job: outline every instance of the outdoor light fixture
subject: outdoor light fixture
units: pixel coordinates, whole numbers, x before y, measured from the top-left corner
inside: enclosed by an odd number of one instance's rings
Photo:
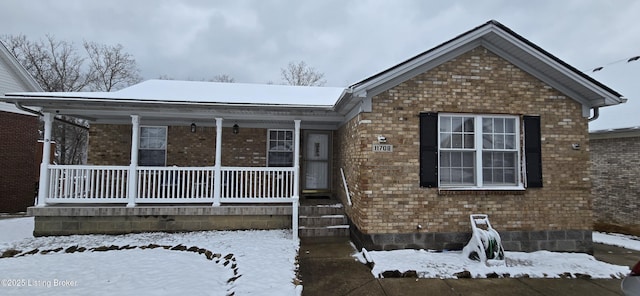
[[[238,124],[234,124],[232,130],[233,134],[238,134],[239,132],[239,128]]]
[[[190,131],[193,133],[197,132],[196,131],[196,124],[194,123],[193,122],[190,126]]]

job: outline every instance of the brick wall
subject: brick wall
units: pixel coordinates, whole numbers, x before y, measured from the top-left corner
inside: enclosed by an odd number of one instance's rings
[[[91,124],[89,131],[88,148],[87,163],[90,165],[129,165],[131,156],[131,125],[115,125]]]
[[[167,165],[186,166],[213,166],[215,162],[216,127],[197,127],[196,133],[190,133],[190,126],[169,126],[167,133],[168,137],[167,150]],[[129,165],[131,144],[131,125],[113,125],[93,124],[90,129],[89,142],[88,163],[94,165]],[[223,128],[222,166],[266,166],[266,144],[267,130],[259,128],[240,128],[239,134],[233,134],[231,128]]]
[[[335,175],[339,176],[339,167],[344,168],[354,206],[345,208],[353,224],[363,234],[467,233],[471,231],[468,216],[473,213],[488,213],[495,228],[501,231],[539,231],[590,230],[592,217],[591,208],[587,119],[582,117],[581,105],[484,48],[479,47],[450,61],[400,84],[374,97],[372,113],[360,113],[336,132]],[[439,112],[493,114],[541,115],[542,153],[544,187],[528,189],[523,192],[440,192],[437,188],[419,188],[419,112]],[[392,153],[372,153],[372,144],[377,142],[377,135],[384,135],[394,147]],[[572,150],[571,143],[581,143],[581,150]],[[339,186],[336,193],[344,200],[344,190]],[[423,227],[417,231],[418,223]]]
[[[601,231],[612,231],[636,235],[640,235],[640,222],[637,217],[640,212],[640,132],[634,137],[617,137],[613,135],[598,139],[591,139],[590,143],[591,151],[593,187],[593,197],[595,229]]]
[[[38,126],[38,118],[33,116],[22,115],[0,111],[0,213],[22,212],[34,204],[35,193],[37,181],[37,173],[39,169],[36,152],[37,148]]]

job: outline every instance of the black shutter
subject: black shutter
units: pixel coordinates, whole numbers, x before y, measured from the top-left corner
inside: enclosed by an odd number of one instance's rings
[[[523,116],[524,125],[524,129],[525,149],[524,149],[526,164],[526,185],[530,188],[538,188],[543,187],[542,174],[541,145],[540,116]]]
[[[437,171],[438,169],[438,144],[437,140],[438,138],[437,132],[438,133],[437,125],[438,119],[437,113],[420,113],[420,187],[437,187],[438,181]]]

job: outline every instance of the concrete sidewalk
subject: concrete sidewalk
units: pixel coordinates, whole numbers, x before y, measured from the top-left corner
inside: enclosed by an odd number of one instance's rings
[[[378,279],[373,277],[369,268],[358,262],[351,256],[355,251],[347,238],[302,238],[299,257],[300,267],[300,278],[304,287],[302,296],[327,295],[464,295],[537,295],[601,295],[605,296],[621,295],[619,279],[528,279],[524,278],[502,279],[430,279],[398,278]],[[605,245],[595,244],[595,257],[599,260],[615,264],[631,266],[640,260],[640,252]]]

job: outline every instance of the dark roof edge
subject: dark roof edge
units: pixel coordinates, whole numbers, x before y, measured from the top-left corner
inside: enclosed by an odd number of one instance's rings
[[[483,24],[459,35],[445,42],[406,60],[398,64],[380,72],[363,80],[353,84],[348,87],[354,88],[367,82],[377,78],[420,57],[438,49],[486,26],[493,25],[497,27],[536,50],[573,72],[592,83],[615,96],[622,98],[621,94],[601,83],[553,55],[517,33],[510,29],[506,26],[495,20],[491,20]]]

